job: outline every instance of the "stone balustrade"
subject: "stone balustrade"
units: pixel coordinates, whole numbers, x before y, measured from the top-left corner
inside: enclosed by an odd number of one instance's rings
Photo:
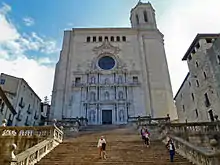
[[[167,126],[171,132],[175,134],[179,134],[198,135],[206,135],[204,134],[212,135],[218,133],[220,130],[220,122],[195,122],[193,123],[169,123],[165,124],[166,128]]]
[[[220,152],[217,152],[213,150],[208,152],[203,150],[192,144],[186,141],[185,140],[178,137],[172,136],[174,135],[169,135],[169,138],[171,138],[175,146],[176,150],[179,154],[195,164],[200,165],[219,165],[220,163]],[[165,143],[168,142],[164,140],[163,142]]]
[[[1,158],[0,160],[0,164],[6,165],[10,164],[17,165],[31,165],[36,163],[37,162],[44,156],[60,143],[62,142],[63,138],[63,131],[60,129],[54,124],[53,126],[47,126],[25,127],[0,127],[0,154]]]

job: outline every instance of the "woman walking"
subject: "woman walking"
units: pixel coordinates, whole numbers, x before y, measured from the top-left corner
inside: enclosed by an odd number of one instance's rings
[[[106,141],[104,137],[105,136],[101,136],[101,137],[98,141],[98,145],[97,146],[99,149],[99,157],[103,159],[106,159]]]

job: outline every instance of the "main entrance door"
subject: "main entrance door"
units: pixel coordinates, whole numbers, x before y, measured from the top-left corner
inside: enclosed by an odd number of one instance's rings
[[[112,124],[112,110],[102,110],[102,124]]]

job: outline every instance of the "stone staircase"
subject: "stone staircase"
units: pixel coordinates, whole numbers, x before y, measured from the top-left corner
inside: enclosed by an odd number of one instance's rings
[[[141,140],[139,135],[132,130],[128,128],[124,127],[120,128],[107,127],[107,129],[103,126],[98,129],[92,133],[92,127],[86,129],[88,133],[82,134],[78,137],[72,138],[67,139],[57,147],[50,153],[39,162],[38,165],[86,165],[97,164],[120,165],[132,165],[136,164],[141,165],[167,165],[171,164],[182,165],[192,165],[187,160],[177,154],[176,154],[174,162],[169,162],[169,154],[163,143],[159,141],[155,141],[151,142],[151,146],[148,148],[144,146]],[[98,154],[97,143],[98,139],[101,135],[105,136],[107,143],[107,160],[99,159]]]

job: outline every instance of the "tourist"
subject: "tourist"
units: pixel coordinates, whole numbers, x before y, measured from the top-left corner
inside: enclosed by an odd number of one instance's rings
[[[101,136],[101,137],[98,141],[98,145],[97,146],[99,149],[99,157],[105,159],[106,159],[106,141],[104,137],[105,136]]]
[[[144,142],[147,147],[149,147],[150,142],[149,135],[150,135],[148,131],[147,132],[147,128],[144,134]]]
[[[170,157],[170,161],[173,162],[174,160],[175,151],[175,147],[173,142],[172,139],[169,139],[169,140],[166,146],[167,146],[167,147],[169,151]]]
[[[142,127],[140,133],[143,140],[144,140],[144,136],[145,130],[143,126]]]

